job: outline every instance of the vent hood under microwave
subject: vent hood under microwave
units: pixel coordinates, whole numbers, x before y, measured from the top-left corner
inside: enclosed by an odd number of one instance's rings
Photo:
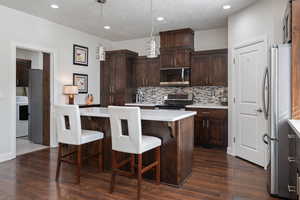
[[[191,68],[161,68],[160,73],[160,85],[163,86],[189,86],[190,84],[190,82]]]

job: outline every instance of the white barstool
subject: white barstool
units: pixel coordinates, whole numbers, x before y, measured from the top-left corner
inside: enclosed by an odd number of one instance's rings
[[[140,108],[136,107],[127,107],[109,106],[110,120],[111,127],[112,145],[112,166],[111,189],[110,187],[111,193],[114,191],[115,179],[116,174],[131,176],[135,175],[134,167],[135,159],[135,155],[139,156],[138,157],[137,175],[138,179],[137,198],[140,199],[141,189],[142,174],[146,172],[155,167],[156,169],[156,181],[158,185],[160,182],[160,151],[161,141],[159,138],[151,136],[142,136],[141,119],[141,115]],[[152,150],[155,149],[156,160],[151,164],[145,167],[142,166],[142,153]],[[116,156],[116,152],[126,153],[130,154],[130,158],[119,163],[117,163]],[[128,134],[124,135],[122,128],[122,121],[127,121],[128,129]],[[119,169],[128,163],[130,163],[131,169],[131,173]]]
[[[103,170],[103,148],[102,140],[104,136],[102,132],[87,130],[81,130],[81,124],[80,113],[78,105],[55,105],[54,108],[55,117],[56,123],[57,137],[59,145],[58,154],[58,158],[56,176],[56,180],[58,180],[60,172],[61,163],[64,162],[77,165],[77,182],[80,183],[81,154],[82,146],[84,144],[92,142],[99,141],[99,152],[90,157],[97,157],[98,161],[99,169]],[[75,145],[77,150],[73,152],[62,155],[62,145],[64,144],[71,145]],[[77,153],[77,161],[73,162],[68,159],[63,159],[74,154]]]

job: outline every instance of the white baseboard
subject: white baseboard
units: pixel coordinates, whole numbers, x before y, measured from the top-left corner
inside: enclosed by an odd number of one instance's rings
[[[231,155],[232,156],[236,156],[232,150],[231,146],[230,148],[229,146],[227,149],[227,154]]]
[[[16,156],[15,155],[13,152],[9,152],[11,153],[0,154],[0,163],[10,160],[15,159]]]

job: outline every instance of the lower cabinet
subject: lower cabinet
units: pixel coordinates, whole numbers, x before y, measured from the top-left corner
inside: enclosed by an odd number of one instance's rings
[[[196,110],[197,114],[195,117],[194,139],[194,143],[196,146],[200,145],[206,147],[217,147],[226,148],[228,143],[228,114],[227,110],[217,109],[187,109],[195,112]]]

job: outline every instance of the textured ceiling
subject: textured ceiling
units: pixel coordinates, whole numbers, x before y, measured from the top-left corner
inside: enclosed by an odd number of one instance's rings
[[[47,19],[54,22],[80,30],[88,33],[114,41],[118,41],[145,37],[149,35],[151,29],[150,0],[107,0],[107,3],[103,6],[104,13],[101,14],[101,6],[94,0],[0,0],[0,4],[37,16]],[[155,33],[165,30],[169,30],[190,27],[196,30],[203,30],[224,27],[227,25],[227,17],[233,13],[250,5],[258,0],[153,0],[154,19],[158,16],[163,16],[165,19],[164,23],[155,21]],[[233,8],[229,10],[223,10],[222,6],[229,3]],[[58,4],[61,8],[55,9],[50,8],[50,4]],[[106,30],[102,27],[105,25],[111,26],[111,30]]]

